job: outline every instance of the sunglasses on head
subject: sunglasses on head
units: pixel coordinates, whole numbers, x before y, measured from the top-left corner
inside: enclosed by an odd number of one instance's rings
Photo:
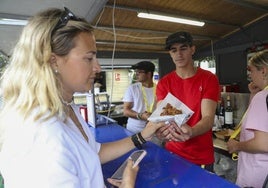
[[[61,16],[58,22],[55,26],[52,31],[52,35],[51,33],[52,37],[54,33],[59,29],[67,25],[67,24],[69,20],[80,21],[81,19],[75,16],[74,13],[73,13],[66,7],[64,7],[64,11]]]

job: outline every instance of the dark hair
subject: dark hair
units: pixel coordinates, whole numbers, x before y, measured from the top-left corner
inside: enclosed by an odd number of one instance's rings
[[[137,64],[132,65],[131,69],[135,69],[144,70],[146,72],[151,72],[152,74],[152,76],[155,70],[155,66],[152,62],[148,61],[140,61],[142,62],[138,62]]]

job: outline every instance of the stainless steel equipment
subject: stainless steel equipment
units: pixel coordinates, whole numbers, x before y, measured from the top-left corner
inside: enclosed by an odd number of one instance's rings
[[[100,114],[108,116],[115,110],[115,106],[117,105],[111,103],[110,100],[110,96],[105,92],[100,92],[102,93],[95,94],[95,103],[96,111],[99,115]]]

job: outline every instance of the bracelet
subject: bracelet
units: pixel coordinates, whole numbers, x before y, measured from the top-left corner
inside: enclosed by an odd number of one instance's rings
[[[142,149],[142,145],[139,140],[137,136],[137,134],[134,134],[131,138],[131,139],[135,146],[136,147],[139,149]]]
[[[141,121],[142,119],[142,114],[144,113],[139,113],[139,117]]]
[[[142,144],[146,143],[146,141],[141,134],[141,132],[140,132],[137,134],[139,139],[142,143]]]
[[[138,120],[142,120],[142,114],[144,113],[137,113],[136,117]]]

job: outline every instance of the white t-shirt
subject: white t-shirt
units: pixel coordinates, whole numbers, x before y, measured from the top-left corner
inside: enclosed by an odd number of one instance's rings
[[[132,102],[133,104],[132,110],[137,111],[135,112],[141,113],[146,111],[146,108],[142,91],[141,86],[142,88],[142,84],[139,82],[133,84],[128,87],[123,98],[123,102]],[[129,116],[126,127],[130,132],[137,133],[143,130],[146,124],[146,121],[140,120],[134,118],[130,118]],[[153,87],[149,88],[144,87],[144,92],[146,96],[147,101],[149,106],[154,102],[154,89]]]
[[[244,152],[239,152],[239,156],[237,170],[238,170],[237,177],[237,184],[242,187],[253,187],[257,188],[262,186],[268,173],[268,153],[256,153],[256,154]],[[248,109],[247,113],[242,123],[240,138],[241,141],[251,140],[254,136],[253,130],[257,130],[265,132],[268,132],[268,113],[266,103],[266,97],[268,94],[268,90],[264,90],[259,92],[253,97]]]
[[[0,170],[3,176],[5,183],[5,188],[27,188],[94,188],[101,188],[105,187],[98,153],[100,149],[100,144],[95,141],[95,139],[86,123],[80,115],[77,106],[72,106],[89,139],[88,144],[78,129],[69,118],[65,123],[54,117],[44,122],[38,123],[29,120],[23,124],[19,122],[21,118],[14,118],[14,123],[9,126],[7,132],[7,136],[2,148],[0,155]]]

